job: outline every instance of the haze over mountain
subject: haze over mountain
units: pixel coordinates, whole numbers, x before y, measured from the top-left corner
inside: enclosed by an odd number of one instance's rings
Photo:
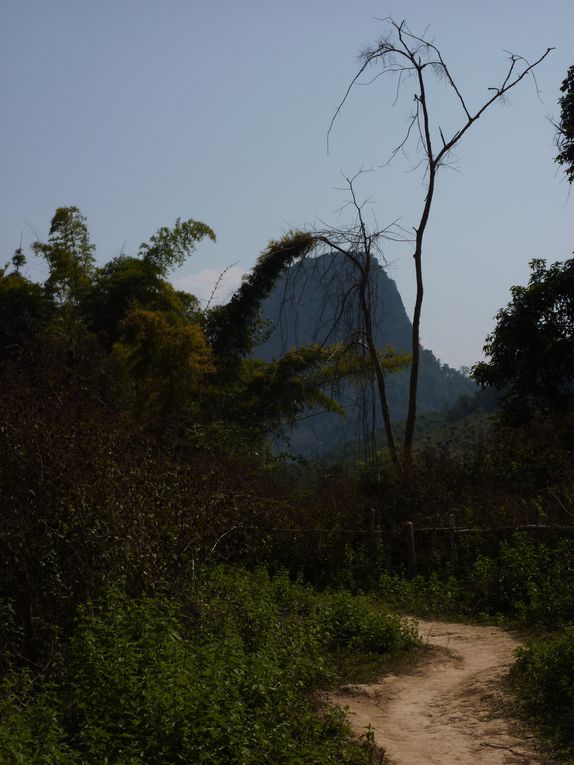
[[[269,361],[291,348],[315,343],[330,344],[346,339],[359,328],[358,292],[354,287],[356,280],[352,264],[340,254],[328,253],[318,257],[305,259],[290,268],[279,281],[271,295],[262,305],[262,315],[269,323],[268,336],[255,350],[256,357]],[[321,457],[347,441],[357,440],[383,427],[373,383],[367,381],[361,384],[348,382],[337,386],[336,398],[345,409],[345,418],[333,413],[319,412],[300,421],[288,435],[290,450],[308,457]],[[370,293],[377,346],[382,350],[389,347],[398,353],[410,353],[411,323],[395,283],[376,260],[371,269]],[[461,396],[476,392],[476,385],[461,373],[440,362],[430,350],[422,350],[418,397],[419,414],[447,409]],[[388,398],[394,422],[399,423],[407,415],[409,369],[388,376]]]

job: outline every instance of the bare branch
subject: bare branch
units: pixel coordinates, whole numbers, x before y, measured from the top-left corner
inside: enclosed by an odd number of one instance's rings
[[[385,164],[386,167],[391,163],[400,150],[404,152],[404,148],[409,139],[412,128],[414,124],[418,123],[419,109],[417,99],[417,108],[415,113],[412,117],[407,129],[406,134],[404,138],[401,142],[392,152]]]
[[[207,312],[208,311],[220,285],[225,276],[231,268],[237,265],[239,261],[235,261],[235,262],[227,266],[219,273],[217,278],[212,289],[210,296],[207,302],[204,310]]]
[[[365,61],[360,69],[348,86],[344,96],[342,100],[339,104],[331,120],[327,133],[327,154],[329,154],[329,140],[333,125],[340,113],[349,96],[352,89],[355,84],[370,63],[371,59]]]
[[[469,120],[470,118],[470,114],[465,101],[459,89],[455,83],[449,69],[446,65],[444,61],[440,52],[432,45],[438,56],[444,72],[447,78],[449,83],[456,94],[466,115]]]
[[[528,74],[546,58],[554,48],[549,47],[535,62],[526,66],[522,72],[518,74],[512,79],[512,75],[514,71],[517,61],[524,60],[511,53],[511,62],[509,68],[502,85],[497,88],[489,88],[489,90],[495,90],[494,95],[483,104],[474,115],[470,117],[462,128],[458,130],[440,151],[434,160],[438,166],[445,154],[451,150],[454,146],[491,105],[504,96],[513,88],[521,82],[524,77]]]

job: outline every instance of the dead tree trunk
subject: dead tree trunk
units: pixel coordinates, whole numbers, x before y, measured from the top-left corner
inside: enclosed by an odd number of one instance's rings
[[[418,224],[415,228],[415,247],[413,255],[416,281],[416,297],[412,325],[412,355],[408,410],[402,456],[402,465],[407,467],[411,460],[416,419],[420,358],[420,327],[424,291],[423,268],[423,242],[430,216],[434,197],[438,170],[444,164],[450,152],[488,108],[501,99],[547,57],[553,48],[549,48],[531,65],[522,56],[510,54],[510,64],[500,85],[488,89],[493,92],[476,111],[471,110],[457,85],[438,48],[423,37],[413,34],[403,22],[398,23],[388,18],[388,34],[375,45],[364,52],[362,65],[350,84],[332,119],[328,134],[328,138],[334,123],[354,86],[369,66],[379,63],[383,72],[398,76],[397,96],[404,82],[410,75],[414,75],[415,86],[414,99],[415,107],[403,139],[391,154],[390,161],[405,148],[413,132],[417,134],[423,156],[422,161],[427,181],[425,200]],[[462,113],[461,127],[453,132],[447,140],[440,126],[431,120],[427,91],[427,75],[429,70],[445,80],[456,100]]]

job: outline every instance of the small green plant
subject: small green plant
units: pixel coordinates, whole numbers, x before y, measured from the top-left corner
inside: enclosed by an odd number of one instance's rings
[[[571,621],[574,613],[574,541],[565,538],[552,547],[523,533],[516,533],[509,540],[503,541],[497,555],[479,555],[467,575],[468,590],[484,612],[505,614],[524,624],[554,628],[562,626]]]

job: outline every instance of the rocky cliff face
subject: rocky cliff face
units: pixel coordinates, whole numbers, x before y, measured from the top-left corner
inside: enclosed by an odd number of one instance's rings
[[[276,357],[289,348],[312,343],[332,343],[345,338],[349,332],[357,328],[358,304],[358,294],[352,288],[356,280],[353,265],[339,254],[327,254],[319,257],[305,259],[289,269],[279,282],[271,296],[263,303],[262,314],[273,322],[274,330],[266,341],[259,346],[257,355],[265,359]],[[376,261],[373,265],[370,289],[374,317],[376,321],[376,339],[381,348],[390,345],[397,351],[408,351],[410,344],[411,325],[394,282]]]
[[[299,262],[288,270],[262,307],[262,314],[269,323],[266,338],[255,350],[255,356],[264,360],[271,360],[290,348],[314,343],[329,344],[345,339],[359,327],[358,293],[354,287],[356,279],[352,264],[341,255],[328,254]],[[349,440],[358,439],[382,426],[377,399],[372,386],[366,383],[359,386],[346,383],[339,388],[338,398],[345,408],[346,416],[319,413],[302,421],[289,433],[290,449],[309,457],[324,456],[332,449]],[[370,292],[377,344],[382,350],[389,346],[397,352],[410,352],[411,325],[395,283],[379,264],[375,263],[371,272]],[[443,364],[428,349],[422,352],[418,404],[419,413],[447,409],[462,395],[468,395],[476,390],[476,386],[461,374]],[[395,422],[400,422],[406,415],[408,396],[408,370],[388,377],[389,403]]]

